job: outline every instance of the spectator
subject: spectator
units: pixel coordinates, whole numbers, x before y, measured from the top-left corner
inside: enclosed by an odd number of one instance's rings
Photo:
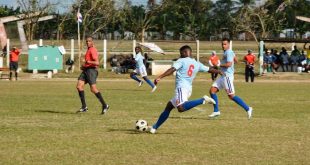
[[[65,63],[66,64],[66,68],[65,72],[68,73],[69,73],[70,70],[72,74],[74,70],[74,62],[71,58],[70,56]]]
[[[116,56],[117,55],[113,55],[110,61],[110,64],[112,68],[112,72],[114,72],[118,74],[120,74],[120,65],[118,60]]]
[[[278,51],[274,49],[273,51],[272,49],[272,54],[276,57],[275,60],[275,62],[274,62],[276,65],[275,71],[276,70],[277,72],[280,65],[280,54],[278,54]]]
[[[306,62],[305,71],[306,71],[310,72],[310,44],[307,50],[306,45],[305,43],[304,48],[305,49],[307,53],[306,54]]]
[[[217,56],[215,51],[212,51],[212,53],[209,59],[209,63],[210,67],[215,69],[219,69],[220,64],[220,60],[219,60],[218,56]],[[218,74],[216,73],[211,73],[211,77],[213,81],[217,78]]]
[[[287,72],[288,70],[289,60],[289,56],[285,48],[283,47],[282,46],[282,51],[280,53],[280,62],[283,72],[285,72],[285,68]]]
[[[135,63],[133,57],[133,55],[129,55],[131,56],[126,56],[124,61],[122,62],[120,66],[121,66],[122,69],[121,70],[122,73],[127,73],[128,71],[128,69],[135,69]]]
[[[276,64],[274,63],[276,59],[277,58],[273,55],[272,55],[270,50],[267,50],[264,56],[264,61],[263,66],[264,70],[263,73],[264,75],[269,69],[270,68],[274,75],[275,73],[276,75],[275,67],[276,69]]]
[[[254,82],[254,76],[255,76],[254,72],[255,56],[252,52],[252,50],[248,50],[248,54],[245,56],[244,57],[244,61],[246,65],[245,68],[245,81],[247,82],[249,81],[249,77],[251,78],[251,82]]]
[[[149,68],[149,62],[148,64],[149,58],[147,53],[144,53],[144,60],[143,61],[147,71]]]
[[[10,52],[10,63],[9,67],[10,71],[10,80],[12,80],[12,75],[14,70],[15,74],[15,80],[17,80],[18,76],[18,71],[17,73],[18,67],[18,63],[20,52],[20,50],[18,48],[14,47],[13,47]]]
[[[294,49],[291,53],[290,59],[291,71],[294,72],[295,72],[295,68],[296,68],[298,64],[299,58],[301,55],[300,51],[298,50],[296,45],[295,44]]]

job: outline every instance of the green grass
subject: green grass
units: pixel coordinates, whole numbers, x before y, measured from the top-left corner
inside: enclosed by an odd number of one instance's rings
[[[237,94],[254,108],[254,115],[253,120],[248,121],[245,112],[234,103],[227,98],[223,91],[219,93],[220,107],[222,114],[220,118],[209,121],[207,115],[212,112],[212,105],[203,105],[185,113],[172,112],[170,117],[158,131],[156,135],[136,132],[134,126],[136,119],[146,119],[151,125],[155,122],[168,101],[173,95],[174,85],[173,81],[163,80],[155,93],[151,94],[150,89],[145,83],[140,89],[135,82],[126,80],[100,81],[98,85],[105,99],[111,106],[110,111],[104,116],[100,115],[100,106],[95,96],[86,89],[86,98],[90,111],[84,114],[74,114],[80,105],[79,99],[75,87],[76,81],[51,81],[20,81],[16,82],[0,81],[0,164],[239,164],[281,164],[308,164],[310,160],[310,110],[310,95],[308,83],[263,82],[251,84],[240,82],[235,83]],[[195,81],[192,99],[200,97],[208,92],[211,82],[207,81]]]

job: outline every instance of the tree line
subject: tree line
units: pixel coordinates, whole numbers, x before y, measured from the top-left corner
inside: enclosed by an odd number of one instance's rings
[[[197,39],[206,40],[213,38],[218,39],[222,37],[238,38],[241,33],[246,34],[246,39],[256,40],[257,41],[261,38],[277,38],[283,29],[294,29],[294,37],[299,38],[310,29],[310,23],[300,21],[296,20],[295,16],[303,16],[310,17],[310,0],[268,0],[263,4],[256,4],[254,0],[219,0],[215,1],[209,0],[162,0],[158,2],[154,0],[148,0],[147,5],[143,5],[137,6],[128,0],[77,0],[62,13],[57,12],[57,6],[62,5],[61,1],[53,4],[47,1],[39,0],[17,0],[19,4],[19,8],[15,8],[4,6],[0,6],[0,17],[17,14],[24,13],[43,12],[39,16],[53,14],[57,16],[55,20],[42,22],[35,22],[36,19],[31,19],[25,27],[30,29],[25,31],[34,35],[27,35],[28,41],[35,38],[62,39],[76,38],[77,34],[77,17],[76,15],[79,8],[84,20],[81,24],[81,34],[83,38],[88,35],[95,36],[99,39],[106,38],[108,34],[118,31],[123,37],[125,31],[131,31],[137,40],[144,40],[145,33],[149,31],[158,32],[160,39],[165,39],[170,31],[173,35],[172,38],[178,40],[181,35],[193,40]]]

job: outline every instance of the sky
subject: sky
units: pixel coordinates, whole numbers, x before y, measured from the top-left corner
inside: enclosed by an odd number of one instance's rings
[[[17,6],[17,0],[0,0],[0,5],[15,6]],[[131,0],[133,5],[145,5],[147,2],[147,0]],[[50,1],[54,2],[52,1],[56,2],[61,1],[63,5],[68,5],[72,4],[75,0],[50,0]],[[264,3],[267,0],[256,0],[256,4],[260,5]],[[215,2],[217,0],[211,0]]]

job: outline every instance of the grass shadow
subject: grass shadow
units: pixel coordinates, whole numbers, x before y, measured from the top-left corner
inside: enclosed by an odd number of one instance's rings
[[[48,113],[61,114],[78,114],[75,112],[65,112],[59,111],[45,110],[35,110],[35,112],[42,113]]]
[[[216,118],[202,117],[192,117],[188,116],[190,117],[169,117],[169,119],[178,119],[181,120],[179,119],[193,120],[223,120],[220,118]]]
[[[146,132],[140,132],[135,129],[108,129],[108,132],[125,132],[127,134],[149,134],[150,136],[150,133]],[[173,133],[164,133],[158,132],[160,133],[156,132],[156,134],[175,134]]]

